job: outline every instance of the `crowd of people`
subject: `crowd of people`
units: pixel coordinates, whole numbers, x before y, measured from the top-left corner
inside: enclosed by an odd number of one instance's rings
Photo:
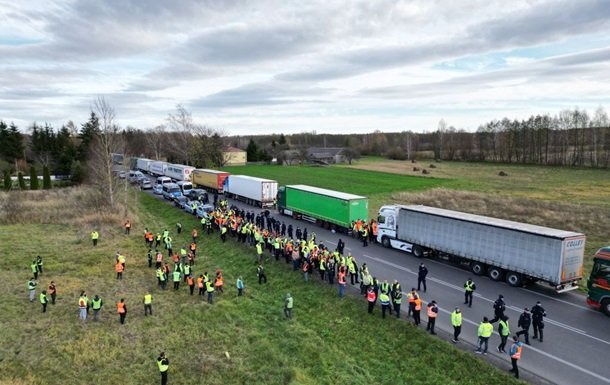
[[[167,228],[155,234],[146,227],[143,234],[143,242],[147,250],[148,268],[154,268],[158,290],[167,290],[167,282],[171,280],[174,291],[179,291],[181,282],[187,286],[189,295],[199,295],[212,306],[215,293],[224,293],[224,278],[221,268],[213,272],[204,271],[197,276],[195,269],[200,231],[210,236],[217,233],[223,243],[232,238],[237,243],[250,246],[256,251],[253,260],[259,284],[267,283],[265,265],[274,259],[291,265],[293,271],[302,273],[304,281],[308,281],[317,274],[320,281],[333,285],[337,284],[339,298],[345,297],[347,283],[357,288],[368,303],[368,313],[373,315],[379,301],[381,308],[381,317],[386,319],[386,313],[400,319],[403,296],[407,303],[406,316],[418,327],[421,323],[421,313],[423,302],[418,292],[427,290],[426,281],[428,270],[423,262],[419,266],[417,287],[403,293],[400,283],[396,279],[391,285],[387,280],[379,281],[370,271],[366,263],[359,263],[350,252],[345,253],[345,242],[340,238],[334,250],[316,239],[316,234],[276,219],[268,211],[257,213],[230,206],[226,200],[220,200],[213,211],[204,216],[191,232],[191,242],[176,248],[170,232]],[[518,378],[517,360],[521,357],[522,344],[519,339],[522,334],[525,338],[525,344],[529,344],[529,328],[533,321],[535,339],[539,337],[542,343],[545,311],[539,302],[530,310],[525,309],[519,320],[520,331],[513,335],[513,342],[509,351],[513,366],[511,370]],[[494,318],[490,320],[485,316],[478,329],[478,346],[477,353],[486,354],[489,340],[493,333],[493,323],[498,322],[498,331],[501,340],[496,350],[504,353],[508,339],[511,334],[505,310],[504,298],[500,295],[494,304]],[[99,321],[104,302],[97,294],[91,301],[83,290],[78,299],[79,316],[84,322],[92,310],[94,321]],[[355,221],[351,233],[367,246],[367,241],[374,241],[377,230],[376,222]],[[38,256],[31,264],[32,278],[28,281],[29,299],[34,302],[38,276],[43,274],[42,258]],[[426,303],[427,331],[434,335],[439,306],[435,300]],[[47,290],[43,290],[40,296],[42,311],[46,312],[48,303],[55,304],[57,291],[56,284],[52,280]],[[462,311],[457,306],[451,313],[450,318],[454,330],[452,342],[458,344],[462,325]],[[126,265],[126,257],[118,250],[114,262],[117,280],[122,280]],[[476,286],[470,277],[464,284],[464,304],[470,307]],[[284,300],[284,313],[287,320],[293,317],[294,298],[288,292]],[[126,323],[127,305],[122,297],[116,304],[120,324]],[[152,315],[152,294],[148,290],[143,296],[144,316]],[[157,363],[166,382],[169,362],[162,352]],[[245,287],[243,278],[240,274],[235,283],[236,294],[241,297]],[[90,236],[94,247],[99,243],[99,231],[93,230]],[[132,223],[128,219],[124,224],[126,236],[130,234]],[[176,223],[176,233],[181,235],[183,224]]]

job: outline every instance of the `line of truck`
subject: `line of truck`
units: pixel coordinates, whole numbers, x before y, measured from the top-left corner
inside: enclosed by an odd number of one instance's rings
[[[520,286],[534,282],[546,282],[559,293],[577,289],[583,274],[584,252],[586,238],[584,234],[472,214],[418,205],[385,205],[380,208],[376,219],[378,228],[377,241],[386,247],[408,252],[419,258],[432,256],[468,267],[475,275],[486,275],[494,281],[505,281],[512,286]],[[356,220],[368,221],[369,208],[367,197],[305,185],[293,185],[279,186],[278,181],[242,175],[232,175],[227,172],[208,169],[196,169],[189,166],[161,164],[165,162],[136,159],[135,168],[156,176],[161,172],[174,180],[190,180],[194,187],[204,188],[259,207],[276,207],[281,214],[308,221],[336,232],[349,232]],[[590,305],[610,314],[610,248],[596,256],[592,275],[588,282],[591,294],[588,300]]]

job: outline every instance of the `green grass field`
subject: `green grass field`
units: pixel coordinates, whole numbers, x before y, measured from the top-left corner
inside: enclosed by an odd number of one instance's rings
[[[338,299],[335,287],[312,282],[305,284],[300,273],[294,273],[283,263],[270,262],[267,268],[269,283],[260,287],[256,281],[253,250],[236,244],[231,239],[224,245],[214,236],[201,238],[195,274],[221,268],[225,276],[226,293],[216,296],[214,305],[209,305],[196,296],[190,297],[185,286],[178,291],[158,291],[153,269],[148,268],[141,234],[145,225],[157,231],[181,221],[185,230],[181,236],[174,236],[176,246],[187,242],[195,218],[142,193],[135,208],[138,219],[129,238],[120,233],[121,222],[112,228],[102,229],[100,244],[95,248],[91,247],[86,226],[69,226],[62,224],[12,224],[0,226],[0,243],[4,257],[0,261],[0,311],[4,333],[0,351],[0,384],[133,384],[156,383],[160,379],[154,359],[160,350],[165,350],[171,362],[170,384],[510,384],[518,383],[503,372],[404,322],[393,319],[382,320],[378,309],[373,317],[366,313],[364,300],[357,298]],[[58,303],[42,315],[40,303],[28,303],[26,282],[29,277],[29,262],[38,254],[44,257],[45,272],[39,281],[45,286],[54,279],[58,287]],[[99,293],[105,301],[101,322],[78,320],[77,300],[80,290],[86,290],[90,298]],[[125,277],[122,282],[115,279],[113,256],[118,248],[127,256]],[[295,298],[294,319],[286,322],[282,313],[283,297],[289,290]],[[152,289],[154,316],[144,318],[141,300],[147,289]],[[128,310],[126,325],[119,325],[115,302],[122,297],[126,299]],[[245,297],[237,298],[232,284],[239,274],[243,275],[246,287]]]

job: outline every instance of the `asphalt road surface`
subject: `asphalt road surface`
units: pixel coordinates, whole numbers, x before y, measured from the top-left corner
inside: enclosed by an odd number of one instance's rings
[[[475,276],[468,270],[445,262],[426,258],[420,259],[401,251],[384,248],[376,243],[363,248],[361,243],[344,234],[336,234],[305,221],[294,220],[271,209],[273,216],[294,227],[307,228],[309,234],[315,231],[318,240],[333,249],[340,237],[346,244],[345,252],[351,252],[359,264],[366,262],[372,275],[382,282],[386,278],[390,284],[397,278],[404,291],[417,286],[417,273],[419,264],[423,262],[428,267],[427,292],[419,292],[424,303],[435,300],[439,307],[440,313],[436,323],[438,338],[450,339],[453,332],[449,315],[457,305],[462,309],[463,317],[462,333],[457,347],[473,351],[477,340],[477,329],[484,316],[493,317],[493,303],[499,294],[503,294],[507,307],[505,314],[509,317],[511,335],[518,331],[517,321],[525,306],[530,308],[539,300],[546,311],[544,335],[544,342],[532,339],[532,328],[530,327],[530,346],[524,345],[520,367],[524,373],[520,378],[536,383],[597,385],[610,384],[610,318],[586,306],[584,295],[574,292],[555,294],[550,287],[539,284],[524,288],[514,288],[504,283],[492,281],[485,276]],[[501,341],[496,331],[490,339],[488,355],[479,357],[506,369],[511,368],[509,355],[496,352],[496,347]],[[463,283],[470,277],[474,278],[477,287],[472,308],[464,307]],[[240,202],[230,202],[245,210],[258,212],[262,210]],[[426,323],[425,309],[422,309],[422,328]],[[508,351],[513,338],[509,338],[506,350]],[[404,304],[400,317],[406,317]]]

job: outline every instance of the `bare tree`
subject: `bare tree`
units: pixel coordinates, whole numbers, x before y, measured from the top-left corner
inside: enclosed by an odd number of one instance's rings
[[[165,125],[158,125],[152,129],[147,132],[145,136],[147,146],[152,152],[155,160],[159,160],[161,156],[162,150],[167,138]]]
[[[99,118],[100,126],[100,133],[94,139],[91,146],[90,157],[88,162],[88,166],[90,181],[98,187],[104,201],[113,209],[117,202],[117,194],[120,187],[119,179],[114,177],[113,170],[112,153],[124,153],[124,141],[122,135],[120,135],[119,128],[115,123],[116,116],[113,107],[102,97],[98,97],[94,102],[92,106],[92,111],[96,113]]]

